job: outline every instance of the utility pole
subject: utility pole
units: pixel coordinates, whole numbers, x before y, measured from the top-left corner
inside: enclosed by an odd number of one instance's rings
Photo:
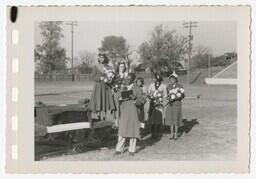
[[[72,80],[73,82],[75,80],[74,73],[74,65],[73,50],[73,38],[74,30],[74,26],[77,26],[77,22],[73,21],[72,21],[68,23],[66,23],[66,25],[70,25],[71,27],[71,66]]]
[[[211,58],[209,54],[208,56],[208,78],[212,77],[211,76],[211,61],[210,63]]]
[[[190,63],[191,59],[192,45],[193,45],[192,43],[193,37],[192,32],[192,28],[196,28],[197,26],[197,22],[195,21],[186,21],[188,22],[183,22],[183,28],[187,28],[189,29],[188,42],[188,54],[187,69],[187,84],[189,87],[190,81]]]

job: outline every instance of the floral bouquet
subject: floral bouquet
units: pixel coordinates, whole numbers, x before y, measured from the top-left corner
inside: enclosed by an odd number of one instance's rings
[[[175,101],[176,100],[182,99],[184,96],[184,89],[182,88],[175,88],[168,91],[168,101],[171,102]]]
[[[108,84],[112,84],[114,82],[115,74],[114,70],[110,69],[111,68],[107,69],[109,68],[104,68],[104,75],[101,79],[104,83]]]
[[[152,93],[148,95],[150,96],[148,96],[151,101],[153,102],[154,106],[160,106],[164,105],[163,102],[164,104],[163,93],[163,92],[157,90]]]
[[[114,92],[116,92],[122,89],[123,90],[124,90],[125,84],[124,85],[124,80],[122,78],[118,78],[118,76],[116,76],[114,81],[112,85]]]

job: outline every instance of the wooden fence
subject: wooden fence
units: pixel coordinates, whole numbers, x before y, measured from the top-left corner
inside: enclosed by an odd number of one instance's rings
[[[70,74],[52,74],[54,75],[46,74],[36,74],[34,75],[34,79],[36,82],[45,81],[71,81],[72,79],[72,75]],[[75,74],[74,77],[75,77],[75,81],[85,81],[93,79],[91,74]],[[139,72],[141,73],[137,73],[135,74],[139,77],[148,78],[152,77],[150,73],[145,73]]]
[[[70,74],[52,74],[54,75],[45,74],[41,75],[35,74],[34,77],[35,81],[64,81],[71,81],[72,79],[72,75]],[[91,80],[92,76],[91,74],[75,74],[74,77],[75,77],[75,81],[82,81]]]

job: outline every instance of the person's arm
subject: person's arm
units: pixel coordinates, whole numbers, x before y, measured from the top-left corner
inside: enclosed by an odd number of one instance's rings
[[[168,101],[169,103],[168,97],[168,93],[169,89],[168,91],[168,85],[164,85],[163,93],[164,105],[167,105]]]
[[[97,82],[100,82],[101,80],[101,78],[103,75],[98,68],[94,66],[93,70],[92,71],[92,75],[91,73],[92,77],[92,81],[93,80]]]
[[[145,103],[146,102],[144,97],[143,94],[143,90],[141,88],[137,87],[136,88],[134,92],[135,98],[136,96],[135,100],[135,104],[139,106]]]
[[[153,86],[154,85],[150,84],[147,90],[147,94],[148,96],[151,95]]]
[[[181,87],[179,87],[182,93],[181,99],[185,98],[185,91],[182,85],[179,86]]]
[[[132,94],[130,95],[130,99],[134,100],[136,103],[137,93],[136,88],[134,86],[129,90],[132,90]]]
[[[165,100],[167,97],[167,85],[164,85],[163,92],[163,96]]]

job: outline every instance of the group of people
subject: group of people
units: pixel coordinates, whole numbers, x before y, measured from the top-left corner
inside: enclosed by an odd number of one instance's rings
[[[125,62],[118,63],[116,70],[110,63],[107,54],[99,54],[98,62],[94,67],[92,76],[93,76],[95,83],[91,97],[90,106],[91,111],[96,114],[100,120],[105,120],[108,112],[114,116],[115,120],[115,125],[118,129],[118,137],[115,154],[120,154],[123,152],[127,138],[129,141],[129,146],[128,150],[130,155],[134,155],[136,151],[136,144],[138,139],[141,139],[140,132],[140,128],[145,126],[145,121],[150,121],[152,136],[153,141],[159,137],[162,124],[170,126],[170,139],[178,139],[178,129],[181,125],[182,113],[182,102],[181,102],[185,95],[183,87],[178,82],[178,75],[174,72],[169,77],[170,84],[166,85],[163,83],[163,79],[159,73],[152,73],[153,82],[149,86],[147,89],[144,85],[144,79],[140,77],[136,77],[135,73],[128,73]]]

